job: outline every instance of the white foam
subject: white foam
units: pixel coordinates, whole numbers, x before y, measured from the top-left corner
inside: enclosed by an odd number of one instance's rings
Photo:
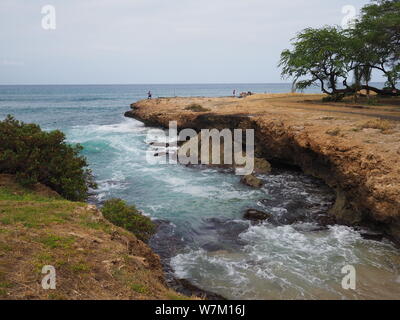
[[[365,252],[360,249],[367,250],[371,245],[370,241],[362,239],[359,233],[351,228],[344,226],[332,226],[328,230],[319,232],[308,232],[296,230],[294,226],[284,226],[276,227],[266,223],[261,225],[251,226],[248,230],[241,234],[240,238],[248,243],[241,252],[233,254],[223,252],[214,254],[199,250],[191,251],[174,257],[171,262],[177,276],[185,278],[193,278],[202,283],[217,285],[221,288],[221,294],[225,294],[229,298],[263,298],[263,286],[274,292],[275,298],[286,292],[300,298],[318,298],[315,294],[316,287],[330,294],[342,297],[342,293],[332,286],[332,281],[339,284],[342,276],[341,269],[345,264],[356,265],[366,263],[371,266],[374,262],[379,264],[379,257],[374,256],[371,262],[365,259]],[[303,225],[305,230],[313,225]],[[379,246],[382,252],[382,246],[379,242],[375,244]],[[237,285],[243,289],[239,293]],[[257,286],[258,291],[251,290]],[[221,283],[225,284],[223,289]],[[198,272],[199,267],[202,271]]]

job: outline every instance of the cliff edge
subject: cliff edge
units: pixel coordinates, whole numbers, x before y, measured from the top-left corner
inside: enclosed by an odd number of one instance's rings
[[[232,97],[214,98],[163,98],[151,100],[145,100],[132,104],[132,109],[124,115],[141,121],[150,126],[167,127],[170,121],[177,121],[179,128],[191,128],[198,130],[209,128],[228,128],[255,129],[256,155],[261,156],[268,160],[298,166],[306,173],[322,179],[336,191],[336,202],[331,211],[339,223],[351,225],[366,225],[382,231],[395,242],[400,243],[400,101],[395,98],[388,98],[373,105],[361,102],[347,101],[340,103],[321,103],[323,95],[287,94],[257,94],[241,99]]]
[[[85,203],[71,202],[63,199],[55,192],[44,186],[39,184],[32,190],[23,188],[16,183],[13,176],[2,174],[0,178],[0,299],[32,299],[83,300],[174,299],[186,298],[167,288],[159,257],[144,243],[139,240],[132,234],[113,225],[104,219],[101,213],[96,207]],[[55,268],[56,289],[45,290],[42,286],[42,279],[47,275],[42,273],[43,266],[51,266]]]

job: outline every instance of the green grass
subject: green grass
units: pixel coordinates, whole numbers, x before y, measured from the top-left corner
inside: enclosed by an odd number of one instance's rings
[[[73,237],[62,237],[54,235],[48,235],[43,237],[39,238],[39,242],[51,249],[59,248],[68,249],[75,243],[75,238]]]
[[[103,231],[106,233],[111,234],[112,232],[112,227],[108,224],[103,223],[105,222],[98,222],[92,221],[91,217],[87,216],[82,216],[80,223],[79,223],[81,226],[96,230]]]
[[[73,264],[70,266],[71,270],[75,273],[86,273],[90,271],[91,267],[84,262],[82,260],[81,262]]]
[[[51,253],[47,252],[41,252],[34,256],[35,262],[36,260],[39,264],[43,265],[52,264],[49,262],[53,262],[54,258],[54,257]]]
[[[100,246],[93,248],[90,244],[82,243],[79,236],[74,236],[67,231],[78,231],[89,235],[106,233],[110,234],[116,231],[116,227],[102,219],[95,221],[94,216],[85,203],[73,202],[60,198],[54,199],[50,193],[47,199],[46,193],[36,194],[29,190],[20,187],[10,179],[2,179],[0,190],[0,267],[4,268],[5,272],[0,271],[0,298],[14,298],[16,294],[20,294],[20,283],[14,282],[14,274],[22,275],[26,279],[30,279],[35,276],[42,280],[42,268],[46,265],[53,265],[62,279],[75,284],[90,281],[98,273],[104,273],[100,268],[96,268],[97,258],[102,260],[121,257],[127,262],[123,265],[112,265],[110,270],[114,280],[123,286],[130,294],[153,295],[154,291],[164,294],[164,290],[154,278],[152,271],[144,267],[138,266],[136,262],[128,261],[129,257],[128,253],[115,252],[115,248],[112,242],[105,240],[107,246]],[[149,231],[153,229],[150,219],[143,216],[135,209],[117,201],[110,211],[141,235],[147,235]],[[63,299],[70,298],[69,292],[54,292],[44,293],[48,299]],[[118,228],[118,234],[132,237],[130,232]],[[157,286],[152,286],[154,280]]]
[[[132,283],[130,286],[131,289],[136,292],[142,294],[147,294],[149,291],[147,287],[141,284],[136,283]]]
[[[22,187],[18,190],[14,190],[10,188],[2,187],[0,187],[0,201],[25,201],[46,202],[50,202],[59,200],[61,198],[51,198],[43,196],[37,194],[33,191],[29,189],[23,188]]]
[[[0,204],[0,223],[6,225],[11,225],[20,223],[28,228],[41,228],[53,223],[62,223],[71,219],[71,214],[78,205],[74,203],[67,201],[34,202],[5,201]]]

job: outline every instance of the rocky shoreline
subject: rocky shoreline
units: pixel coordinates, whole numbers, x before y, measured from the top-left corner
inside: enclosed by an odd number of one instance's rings
[[[349,114],[355,109],[351,106],[330,106],[318,105],[321,96],[311,95],[255,95],[244,99],[226,98],[168,98],[140,101],[131,105],[132,110],[124,115],[144,122],[146,126],[167,127],[170,121],[177,121],[178,129],[189,128],[199,131],[206,128],[226,129],[255,129],[256,155],[272,162],[298,167],[305,173],[321,179],[335,191],[336,201],[329,213],[338,223],[360,228],[367,227],[375,230],[378,238],[380,233],[400,245],[400,170],[398,165],[400,132],[398,122],[382,123],[382,128],[378,125],[367,125],[376,111],[369,109],[363,114]],[[194,103],[200,105],[204,108],[202,112],[189,111],[187,106]],[[343,108],[342,115],[338,109]],[[325,107],[326,111],[318,111]]]

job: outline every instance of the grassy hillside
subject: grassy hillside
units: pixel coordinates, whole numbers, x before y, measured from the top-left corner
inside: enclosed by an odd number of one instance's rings
[[[41,185],[36,185],[33,190],[22,188],[11,175],[0,175],[0,299],[181,299],[185,298],[165,286],[159,257],[152,252],[150,248],[130,233],[109,223],[96,208],[85,203],[72,202],[65,200],[53,191]],[[44,290],[40,284],[44,276],[41,272],[44,265],[52,265],[56,268],[57,286],[55,290]]]

